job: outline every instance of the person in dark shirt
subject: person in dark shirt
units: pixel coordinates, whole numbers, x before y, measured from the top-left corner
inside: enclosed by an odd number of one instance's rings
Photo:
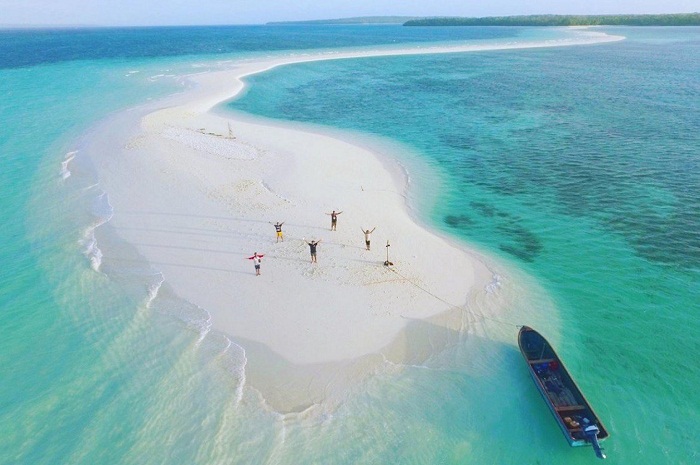
[[[282,229],[282,224],[283,226],[284,222],[278,222],[272,225],[276,228],[276,236],[277,238],[276,242],[279,242],[280,240],[284,241]],[[272,224],[271,221],[270,224]]]
[[[317,245],[321,242],[320,238],[318,241],[315,241],[307,242],[310,248],[311,262],[312,263],[317,263]]]

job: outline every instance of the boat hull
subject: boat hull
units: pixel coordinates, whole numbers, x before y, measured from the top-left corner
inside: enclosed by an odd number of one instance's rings
[[[557,423],[565,438],[571,446],[593,445],[597,454],[604,456],[599,450],[598,441],[602,441],[608,438],[609,433],[580,390],[557,354],[545,338],[533,329],[525,326],[520,329],[518,337],[520,350],[527,363],[530,374],[537,388]]]

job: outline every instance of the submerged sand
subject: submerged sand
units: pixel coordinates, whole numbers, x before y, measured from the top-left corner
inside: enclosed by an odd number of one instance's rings
[[[415,223],[406,204],[407,180],[395,163],[364,147],[320,132],[213,111],[215,106],[241,92],[242,77],[287,63],[363,56],[453,52],[487,49],[470,46],[309,55],[234,64],[230,70],[190,76],[194,87],[159,107],[122,113],[94,130],[82,151],[90,156],[114,211],[109,226],[162,274],[166,284],[177,296],[207,311],[211,317],[211,329],[225,334],[246,351],[248,381],[276,410],[298,410],[324,399],[387,360],[396,363],[420,360],[443,348],[450,336],[465,330],[465,312],[476,299],[483,299],[494,276],[480,254],[456,245]],[[311,264],[307,240],[320,240],[317,264]],[[255,252],[263,255],[260,277],[256,276],[250,256]],[[374,228],[371,251],[366,250],[361,229]],[[329,211],[340,210],[337,231],[330,231]],[[272,222],[283,221],[284,241],[277,242]],[[591,33],[581,43],[618,39]],[[105,260],[118,259],[111,250],[105,250]],[[528,46],[572,45],[542,42]],[[529,45],[520,43],[499,48],[522,48]],[[391,266],[385,266],[388,240]],[[494,317],[498,317],[498,305],[493,306]]]

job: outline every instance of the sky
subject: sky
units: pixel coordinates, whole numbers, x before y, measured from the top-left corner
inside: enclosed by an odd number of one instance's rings
[[[341,18],[363,16],[457,16],[476,17],[535,14],[635,14],[700,12],[700,0],[491,0],[487,2],[474,0],[0,0],[0,24],[16,26],[53,25],[126,26],[167,25],[263,24],[272,21],[285,21]]]

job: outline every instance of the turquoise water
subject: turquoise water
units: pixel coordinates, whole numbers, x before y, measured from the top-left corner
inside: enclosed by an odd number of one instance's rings
[[[320,415],[280,415],[263,407],[256,392],[245,386],[243,353],[222,336],[206,330],[205,319],[192,318],[193,309],[168,295],[157,272],[146,266],[96,274],[85,255],[95,226],[108,219],[98,186],[69,159],[92,123],[114,112],[182,89],[180,75],[241,56],[295,53],[294,49],[379,46],[430,41],[548,38],[562,33],[552,30],[370,27],[249,28],[4,32],[0,44],[0,128],[2,229],[0,311],[0,464],[350,463],[587,463],[594,460],[591,450],[568,448],[528,377],[514,345],[455,334],[455,343],[424,367],[389,367],[352,391],[338,408]],[[287,66],[251,79],[248,94],[233,107],[264,116],[351,129],[386,136],[410,146],[444,178],[435,208],[415,214],[447,234],[473,243],[517,267],[543,288],[559,316],[549,327],[558,349],[612,434],[606,446],[612,464],[697,464],[700,451],[694,441],[700,420],[700,399],[694,391],[700,372],[692,357],[700,347],[697,297],[700,293],[699,143],[700,125],[700,29],[610,29],[629,38],[624,42],[588,47],[352,60]],[[538,303],[533,297],[519,304],[524,311]]]
[[[581,383],[612,426],[614,439],[607,445],[622,456],[638,447],[645,456],[619,463],[694,463],[699,451],[684,432],[697,429],[700,399],[694,391],[700,369],[682,355],[697,353],[700,330],[697,298],[700,293],[700,159],[697,152],[700,145],[700,62],[689,57],[698,56],[700,30],[641,30],[620,29],[611,31],[629,37],[625,42],[589,47],[363,60],[362,67],[351,61],[303,64],[253,77],[246,97],[231,106],[270,117],[324,124],[383,135],[404,142],[428,158],[446,178],[435,209],[424,213],[434,226],[511,259],[533,276],[553,295],[562,320],[560,351],[583,376]],[[658,428],[660,415],[666,436],[647,451],[641,439]]]

